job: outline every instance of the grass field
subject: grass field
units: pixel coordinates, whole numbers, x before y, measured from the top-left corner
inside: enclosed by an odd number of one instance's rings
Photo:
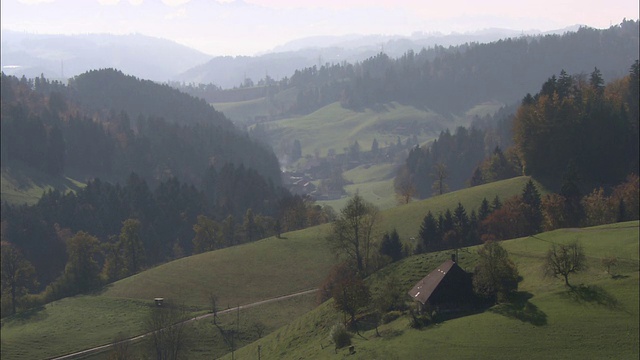
[[[285,234],[283,239],[270,238],[250,244],[234,247],[181,259],[151,269],[108,286],[98,295],[84,295],[53,302],[36,312],[36,317],[13,316],[2,320],[2,358],[23,359],[38,359],[79,350],[111,342],[120,332],[130,335],[141,334],[143,320],[154,297],[162,297],[190,308],[192,315],[208,311],[210,294],[216,294],[223,309],[313,288],[319,284],[335,260],[326,248],[324,240],[326,226]],[[270,320],[281,319],[306,312],[312,308],[316,298],[312,296],[306,301],[298,302],[290,301],[288,309],[271,305],[278,313],[269,315]],[[211,349],[205,346],[204,354],[217,353],[213,344]],[[282,324],[266,322],[268,329],[272,330]],[[39,346],[27,346],[33,339],[38,339]],[[100,321],[116,318],[120,321]]]
[[[519,294],[523,301],[520,305],[500,305],[478,314],[447,320],[420,330],[410,328],[408,315],[378,328],[382,337],[377,337],[374,330],[367,330],[352,338],[356,353],[350,356],[345,348],[336,355],[329,339],[329,328],[341,318],[328,302],[265,338],[242,349],[236,354],[237,358],[254,358],[260,345],[262,359],[337,358],[349,357],[359,359],[455,358],[469,359],[486,358],[496,359],[565,358],[596,359],[610,358],[623,359],[637,359],[639,355],[639,296],[638,221],[584,229],[566,229],[503,242],[524,279],[520,284]],[[544,253],[552,243],[564,243],[577,240],[584,246],[590,266],[588,270],[571,278],[574,289],[565,288],[562,280],[542,277],[541,267]],[[377,277],[393,274],[408,289],[419,279],[439,264],[449,254],[426,254],[409,258],[384,269]],[[600,258],[610,254],[619,256],[619,263],[614,278],[606,273],[600,263]],[[470,267],[474,260],[475,248],[471,250],[461,262],[463,267]]]
[[[497,102],[485,102],[487,103],[482,103],[475,106],[465,112],[465,115],[473,117],[474,116],[483,117],[487,115],[492,115],[496,113],[500,108],[504,106],[504,104]]]
[[[140,326],[141,310],[156,297],[163,297],[176,303],[188,305],[195,313],[209,310],[209,294],[216,294],[222,307],[232,307],[291,293],[316,288],[337,260],[327,249],[325,239],[330,230],[328,224],[299,231],[284,234],[282,239],[270,238],[244,245],[201,254],[177,260],[148,270],[110,285],[97,295],[86,295],[62,300],[47,305],[33,317],[15,316],[2,319],[2,350],[9,358],[24,359],[41,358],[82,349],[110,342],[122,329],[135,333],[136,326]],[[453,207],[460,201],[466,206],[478,207],[483,197],[492,198],[497,194],[504,198],[521,191],[528,178],[522,177],[468,189],[390,209],[382,212],[383,219],[379,227],[380,232],[396,227],[403,239],[417,235],[420,224],[428,209],[435,213]],[[302,310],[296,307],[278,308],[285,315],[272,315],[276,317],[308,310],[309,305],[300,304]],[[40,346],[26,346],[34,339],[40,339]],[[122,322],[132,321],[126,325],[114,321],[98,320],[115,318]],[[61,319],[65,319],[65,326],[61,326]],[[85,337],[77,336],[79,330]]]
[[[85,295],[60,300],[19,315],[3,319],[2,324],[2,333],[1,354],[3,359],[42,359],[83,349],[91,345],[99,345],[109,343],[120,333],[126,336],[140,334],[144,329],[144,320],[148,312],[150,303],[140,300],[122,299],[91,295]]]
[[[0,197],[2,201],[12,204],[35,204],[43,194],[50,189],[56,189],[63,192],[72,191],[76,191],[85,185],[70,178],[59,178],[46,176],[42,173],[24,166],[17,166],[10,168],[3,167],[1,172],[0,191]]]
[[[483,198],[487,198],[490,202],[497,195],[503,200],[514,195],[521,193],[526,183],[529,181],[530,177],[523,176],[503,181],[478,186],[448,193],[421,201],[416,201],[389,209],[382,214],[383,219],[380,225],[381,229],[389,229],[395,227],[400,235],[401,239],[405,240],[417,236],[421,224],[428,211],[431,211],[436,217],[438,213],[451,209],[452,212],[459,202],[464,206],[469,215],[472,209],[477,210],[481,203]],[[536,186],[542,195],[548,192],[543,186],[536,182]]]
[[[242,125],[248,122],[252,122],[257,116],[264,116],[268,117],[275,106],[285,108],[289,108],[295,101],[298,92],[297,88],[291,88],[274,95],[270,102],[266,97],[245,101],[221,103],[213,103],[211,104],[215,109],[224,113],[224,115],[238,125]]]
[[[391,144],[395,144],[398,136],[404,139],[415,133],[408,130],[415,126],[420,129],[427,128],[427,133],[416,134],[421,142],[438,136],[441,130],[467,124],[462,119],[457,122],[450,121],[435,113],[427,110],[392,102],[382,105],[377,109],[366,109],[362,111],[355,111],[343,108],[339,103],[330,104],[308,115],[284,119],[273,122],[274,128],[272,135],[273,144],[278,144],[287,139],[297,139],[301,142],[303,156],[307,154],[313,155],[316,149],[322,150],[320,156],[326,156],[329,149],[333,149],[338,153],[342,153],[344,148],[349,147],[357,140],[362,149],[370,149],[373,139],[377,139],[381,147]]]
[[[395,191],[393,187],[393,177],[395,176],[396,166],[392,164],[380,164],[378,165],[364,166],[359,166],[343,173],[344,178],[353,183],[344,187],[348,196],[337,200],[317,201],[319,205],[328,205],[332,207],[337,211],[341,210],[352,195],[357,192],[366,200],[376,205],[379,209],[384,210],[391,208],[397,205]]]

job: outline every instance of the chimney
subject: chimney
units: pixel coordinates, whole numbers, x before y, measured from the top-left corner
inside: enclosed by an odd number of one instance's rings
[[[457,257],[455,253],[454,253],[452,254],[451,255],[451,259],[452,261],[457,263]]]

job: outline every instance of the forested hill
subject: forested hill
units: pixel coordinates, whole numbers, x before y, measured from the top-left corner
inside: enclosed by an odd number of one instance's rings
[[[310,204],[282,189],[279,163],[273,152],[237,129],[222,115],[203,102],[163,86],[129,77],[113,70],[101,70],[76,78],[69,86],[44,78],[28,79],[2,75],[0,105],[3,186],[5,173],[23,183],[32,183],[27,174],[36,173],[49,180],[70,177],[86,182],[86,186],[74,192],[47,191],[35,205],[7,204],[3,198],[1,217],[3,246],[7,241],[17,248],[35,267],[42,289],[65,271],[65,250],[67,234],[88,234],[97,238],[93,243],[109,246],[116,241],[125,221],[130,220],[145,255],[144,266],[150,266],[186,254],[252,241],[279,231],[298,229],[311,223],[305,216],[312,213]],[[194,225],[199,221],[210,228],[211,244],[194,245]],[[75,293],[76,288],[68,288],[68,279],[64,277],[50,291],[55,298]],[[126,271],[128,275],[139,270],[141,263]],[[125,275],[121,268],[109,281]],[[100,254],[101,266],[108,261]],[[91,286],[101,283],[96,277]],[[122,86],[132,86],[126,93]],[[305,214],[293,217],[288,213]]]
[[[280,81],[269,89],[270,95],[277,90],[296,88],[297,96],[293,104],[284,108],[281,115],[304,114],[312,112],[328,104],[338,101],[346,108],[357,109],[393,101],[425,107],[442,114],[461,114],[477,104],[489,101],[498,101],[505,104],[511,104],[519,101],[522,94],[534,93],[549,75],[563,69],[570,74],[591,73],[597,65],[605,79],[612,79],[624,76],[629,65],[637,58],[639,49],[639,22],[630,20],[603,30],[584,27],[575,32],[568,32],[562,35],[528,36],[506,39],[486,44],[471,43],[449,48],[437,46],[417,52],[409,51],[397,59],[382,53],[358,63],[326,64],[320,67],[315,66],[298,70],[289,78]],[[203,88],[190,90],[213,103],[221,95],[219,89],[212,87],[207,92]]]
[[[535,37],[512,38],[487,44],[469,44],[448,49],[437,48],[416,53],[410,52],[397,59],[392,59],[384,54],[380,54],[351,69],[347,67],[319,71],[309,69],[296,73],[290,81],[304,89],[301,106],[301,110],[327,97],[327,89],[332,89],[339,81],[335,75],[342,76],[338,70],[346,71],[351,80],[348,86],[334,94],[346,106],[356,108],[381,102],[400,101],[422,105],[441,113],[460,113],[479,103],[494,100],[509,104],[518,100],[521,94],[532,93],[550,74],[562,69],[570,73],[590,73],[597,65],[606,79],[621,77],[630,64],[638,57],[638,21],[628,21],[603,31],[585,27],[573,33]],[[305,94],[317,94],[316,98],[305,99]]]
[[[253,169],[276,186],[280,184],[280,171],[277,159],[271,150],[259,144],[234,127],[230,121],[203,101],[165,86],[127,76],[116,70],[100,70],[77,76],[66,86],[58,82],[51,82],[42,77],[31,80],[2,75],[2,168],[18,163],[24,164],[52,175],[70,175],[83,181],[96,177],[113,182],[122,182],[131,172],[135,172],[151,184],[173,177],[199,186],[207,168],[212,165],[218,169],[228,163]]]
[[[232,123],[222,114],[202,100],[188,95],[166,85],[161,85],[149,80],[142,80],[132,76],[126,75],[116,69],[102,69],[90,71],[75,77],[69,83],[74,98],[85,107],[92,110],[109,110],[124,111],[134,120],[140,115],[147,117],[161,117],[170,122],[179,124],[192,125],[200,123],[218,126],[226,131],[233,128]]]

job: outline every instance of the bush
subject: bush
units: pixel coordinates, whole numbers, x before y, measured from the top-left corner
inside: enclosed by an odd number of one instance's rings
[[[335,344],[335,348],[338,349],[351,345],[351,337],[343,324],[337,324],[332,327],[330,334],[331,341]]]
[[[431,324],[432,323],[431,316],[423,315],[419,314],[412,310],[410,312],[411,317],[409,325],[413,328],[416,329],[420,329]]]
[[[387,324],[395,320],[401,316],[402,314],[402,312],[398,311],[391,311],[386,313],[382,316],[382,320],[381,320],[383,324]]]

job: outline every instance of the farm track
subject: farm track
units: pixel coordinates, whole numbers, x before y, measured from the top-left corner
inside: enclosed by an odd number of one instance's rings
[[[149,332],[137,336],[126,339],[116,343],[111,343],[60,356],[48,358],[48,360],[60,360],[79,359],[89,355],[95,354],[104,351],[117,344],[134,342],[140,340],[153,333],[154,332]],[[216,312],[218,316],[235,311],[243,310],[270,303],[284,300],[313,293],[319,290],[317,289],[311,289],[287,295],[280,296],[230,308]],[[186,324],[208,318],[214,316],[214,312],[202,315],[182,321],[177,324]]]

